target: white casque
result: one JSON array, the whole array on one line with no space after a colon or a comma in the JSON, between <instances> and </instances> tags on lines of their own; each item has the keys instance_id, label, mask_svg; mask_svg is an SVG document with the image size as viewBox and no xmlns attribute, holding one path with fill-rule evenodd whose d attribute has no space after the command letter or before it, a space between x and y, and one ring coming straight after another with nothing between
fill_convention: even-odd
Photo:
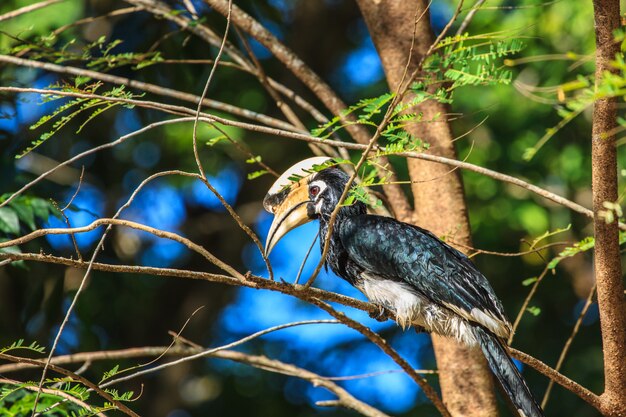
<instances>
[{"instance_id":1,"label":"white casque","mask_svg":"<svg viewBox=\"0 0 626 417\"><path fill-rule=\"evenodd\" d=\"M278 193L287 186L291 185L293 181L289 179L295 176L304 177L311 175L312 169L315 165L321 165L332 159L328 157L312 157L301 161L295 164L285 171L274 183L267 193L269 195L274 195ZM274 208L270 206L265 206L266 210L273 213L274 212Z\"/></svg>"}]
</instances>

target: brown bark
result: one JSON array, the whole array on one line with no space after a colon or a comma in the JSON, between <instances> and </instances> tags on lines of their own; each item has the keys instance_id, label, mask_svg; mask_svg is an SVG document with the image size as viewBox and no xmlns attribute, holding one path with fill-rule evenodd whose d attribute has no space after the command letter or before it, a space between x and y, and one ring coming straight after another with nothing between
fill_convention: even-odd
<instances>
[{"instance_id":1,"label":"brown bark","mask_svg":"<svg viewBox=\"0 0 626 417\"><path fill-rule=\"evenodd\" d=\"M594 105L592 135L592 181L595 243L594 264L597 287L604 358L605 390L602 396L604 415L626 416L626 315L617 222L606 223L599 213L606 210L604 202L617 202L617 160L614 131L617 126L617 100L613 98L597 100ZM619 51L619 45L614 41L613 31L620 26L620 11L619 0L593 0L596 38L596 85L600 83L605 72L616 72L610 63Z\"/></svg>"},{"instance_id":2,"label":"brown bark","mask_svg":"<svg viewBox=\"0 0 626 417\"><path fill-rule=\"evenodd\" d=\"M431 28L428 12L415 24L415 17L421 15L427 5L423 0L400 1L384 0L376 2L371 0L359 0L358 3L382 61L388 83L392 91L397 89L405 69L411 48L414 25L416 30L412 56L408 66L408 74L415 70L435 39ZM416 181L438 178L437 180L412 184L412 188L415 198L415 209L412 216L407 216L401 219L425 227L440 236L454 234L454 241L471 248L470 231L461 180L458 172L450 173L446 166L426 161L412 159L408 161L411 180ZM479 350L466 348L449 339L433 336L433 340L440 378L440 383L444 402L453 416L493 416L498 414L492 378L483 355ZM418 108L424 115L423 120L428 122L419 123L410 128L411 133L431 144L430 152L445 157L456 158L450 127L445 119L446 107L434 101L428 101ZM436 121L432 121L437 113L443 115ZM412 99L408 94L405 100Z\"/></svg>"}]
</instances>

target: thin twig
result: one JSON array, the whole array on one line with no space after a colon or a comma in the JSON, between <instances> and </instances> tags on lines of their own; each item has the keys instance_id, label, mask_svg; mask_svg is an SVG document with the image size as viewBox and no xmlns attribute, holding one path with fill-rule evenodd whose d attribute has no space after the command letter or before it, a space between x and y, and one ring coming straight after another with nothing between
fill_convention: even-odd
<instances>
[{"instance_id":1,"label":"thin twig","mask_svg":"<svg viewBox=\"0 0 626 417\"><path fill-rule=\"evenodd\" d=\"M231 22L230 15L231 17L232 0L229 0L229 7L227 17L226 27L223 38L213 65L212 64L211 70L197 105L192 133L192 138L193 152L200 175L206 180L206 176L199 156L197 145L197 128L203 101L205 100L210 84L217 69L224 50Z\"/></svg>"},{"instance_id":2,"label":"thin twig","mask_svg":"<svg viewBox=\"0 0 626 417\"><path fill-rule=\"evenodd\" d=\"M594 284L590 291L583 308L580 313L569 337L565 344L554 369L559 372L571 345L582 324L584 318L593 301L596 290L596 285ZM551 379L546 390L540 407L545 410L552 389L555 381Z\"/></svg>"},{"instance_id":3,"label":"thin twig","mask_svg":"<svg viewBox=\"0 0 626 417\"><path fill-rule=\"evenodd\" d=\"M351 375L345 376L329 377L325 377L326 379L334 381L344 381L362 379L370 378L383 375L389 374L404 373L405 370L395 369L393 370L388 370L372 372L368 373ZM431 375L439 373L437 370L419 369L414 369L414 372L424 375Z\"/></svg>"},{"instance_id":4,"label":"thin twig","mask_svg":"<svg viewBox=\"0 0 626 417\"><path fill-rule=\"evenodd\" d=\"M70 221L65 212L73 203L80 190L83 180L85 169L84 165L81 166L81 171L78 183L76 189L74 193L71 197L66 205L62 209L57 208L61 214L65 221L68 227L70 228L72 227ZM74 234L72 233L70 236L78 258L80 260L82 260L82 255L80 251Z\"/></svg>"},{"instance_id":5,"label":"thin twig","mask_svg":"<svg viewBox=\"0 0 626 417\"><path fill-rule=\"evenodd\" d=\"M170 344L165 348L163 352L156 356L152 359L145 363L141 363L137 365L123 369L119 370L113 375L111 375L107 378L102 379L99 384L101 384L114 376L117 376L123 373L129 372L135 369L144 368L153 364L157 362L162 358L168 354L169 352L175 345L182 336L180 336L187 326L195 314L196 314L205 306L201 306L194 310L191 314L175 335L172 340Z\"/></svg>"},{"instance_id":6,"label":"thin twig","mask_svg":"<svg viewBox=\"0 0 626 417\"><path fill-rule=\"evenodd\" d=\"M401 367L406 373L410 377L420 386L426 396L444 417L452 417L441 399L436 392L421 375L414 370L407 361L402 358L382 337L370 329L358 322L350 318L343 313L336 310L325 302L311 297L308 301L317 306L331 315L344 324L362 334L377 346Z\"/></svg>"},{"instance_id":7,"label":"thin twig","mask_svg":"<svg viewBox=\"0 0 626 417\"><path fill-rule=\"evenodd\" d=\"M62 211L58 206L58 204L56 201L52 200L52 204L55 208L60 214L68 228L69 228L73 227L68 217L65 213L63 209ZM76 240L75 235L74 233L70 233L70 238L78 259L82 261L83 258Z\"/></svg>"},{"instance_id":8,"label":"thin twig","mask_svg":"<svg viewBox=\"0 0 626 417\"><path fill-rule=\"evenodd\" d=\"M216 197L225 208L238 225L251 239L256 246L264 262L269 275L270 279L274 279L272 267L259 237L241 218L226 200L209 181L201 167L201 163L199 159L196 159L199 169L202 172L197 177ZM215 124L212 124L214 128L227 137L229 141L235 143L236 141L230 137L228 133ZM197 115L194 120L194 124L199 120ZM275 172L264 164L262 165L268 168L271 172ZM197 157L195 144L194 142L194 152Z\"/></svg>"},{"instance_id":9,"label":"thin twig","mask_svg":"<svg viewBox=\"0 0 626 417\"><path fill-rule=\"evenodd\" d=\"M535 253L540 252L548 248L556 246L567 246L571 245L571 242L555 242L544 245L536 248L530 249L526 251L516 252L504 252L492 251L481 249L476 248L470 245L466 245L461 243L454 240L449 241L455 246L459 246L465 249L467 249L474 252L467 257L472 258L481 254L498 256L505 257L517 257L531 254Z\"/></svg>"},{"instance_id":10,"label":"thin twig","mask_svg":"<svg viewBox=\"0 0 626 417\"><path fill-rule=\"evenodd\" d=\"M584 401L598 410L602 412L602 405L600 396L599 396L572 380L556 371L552 368L534 357L518 350L509 347L508 349L511 356L519 360L565 388L576 395Z\"/></svg>"},{"instance_id":11,"label":"thin twig","mask_svg":"<svg viewBox=\"0 0 626 417\"><path fill-rule=\"evenodd\" d=\"M530 291L524 301L519 311L513 324L512 330L507 342L508 345L511 345L516 331L527 308L532 298L537 291L538 287L545 277L550 269L547 265L534 283Z\"/></svg>"},{"instance_id":12,"label":"thin twig","mask_svg":"<svg viewBox=\"0 0 626 417\"><path fill-rule=\"evenodd\" d=\"M475 15L481 7L485 0L477 0L473 7L471 9L468 13L456 32L456 36L458 36L463 35L465 31L471 22Z\"/></svg>"},{"instance_id":13,"label":"thin twig","mask_svg":"<svg viewBox=\"0 0 626 417\"><path fill-rule=\"evenodd\" d=\"M306 263L316 242L320 235L319 231L318 231L307 252L302 261L297 274L294 284L298 285L300 279Z\"/></svg>"},{"instance_id":14,"label":"thin twig","mask_svg":"<svg viewBox=\"0 0 626 417\"><path fill-rule=\"evenodd\" d=\"M240 280L245 280L243 275L217 258L203 247L175 233L162 230L131 221L111 218L102 218L94 221L88 225L80 227L68 228L57 228L39 229L21 237L7 241L0 242L0 248L8 247L23 244L39 237L49 235L76 233L84 233L95 229L103 225L114 225L123 226L153 234L158 237L169 239L175 241L184 245L191 250L201 255L210 262Z\"/></svg>"},{"instance_id":15,"label":"thin twig","mask_svg":"<svg viewBox=\"0 0 626 417\"><path fill-rule=\"evenodd\" d=\"M232 348L269 333L283 329L297 326L313 324L342 324L337 320L309 320L305 321L301 321L288 323L271 327L222 346L208 349L202 351L182 358L177 360L153 367L149 369L141 370L129 375L113 379L103 384L100 384L100 388L105 388L115 384L135 378L139 376L152 373L186 362L211 355L217 352Z\"/></svg>"},{"instance_id":16,"label":"thin twig","mask_svg":"<svg viewBox=\"0 0 626 417\"><path fill-rule=\"evenodd\" d=\"M66 0L46 0L17 9L6 13L0 16L0 22L6 20L14 18L23 14L43 8L56 3L59 3Z\"/></svg>"}]
</instances>

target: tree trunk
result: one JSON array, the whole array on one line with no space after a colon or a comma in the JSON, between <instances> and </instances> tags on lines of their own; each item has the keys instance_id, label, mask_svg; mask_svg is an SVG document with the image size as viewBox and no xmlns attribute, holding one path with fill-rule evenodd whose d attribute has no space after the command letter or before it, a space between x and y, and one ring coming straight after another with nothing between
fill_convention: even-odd
<instances>
[{"instance_id":1,"label":"tree trunk","mask_svg":"<svg viewBox=\"0 0 626 417\"><path fill-rule=\"evenodd\" d=\"M394 1L390 0L357 0L383 64L388 83L392 91L397 89L406 67L415 27L416 37L411 61L408 65L408 75L417 68L422 58L434 41L434 37L427 11L415 25L415 18L420 16L427 6L427 2L423 0ZM408 163L411 181L437 179L429 182L414 183L411 188L414 194L415 208L413 213L405 216L401 220L417 224L434 232L439 236L454 236L454 240L465 245L471 245L470 231L462 184L458 171L449 174L449 168L443 165L411 158ZM443 400L453 416L497 416L497 407L491 374L481 351L464 347L452 340L433 335L433 341L438 367ZM456 158L451 131L445 116L447 108L434 100L421 105L418 110L424 113L423 121L409 128L410 132L431 145L429 152L451 158ZM428 122L438 113L442 115L437 121ZM411 100L410 94L405 100Z\"/></svg>"},{"instance_id":2,"label":"tree trunk","mask_svg":"<svg viewBox=\"0 0 626 417\"><path fill-rule=\"evenodd\" d=\"M614 131L617 127L617 99L598 99L594 104L592 135L592 181L595 243L594 260L595 276L597 287L604 358L605 390L602 398L605 415L626 416L626 314L617 221L607 224L601 215L601 211L606 211L605 202L614 203L618 200L617 163ZM619 44L615 42L613 33L620 25L620 9L619 0L594 0L594 14L596 38L596 85L601 82L603 74L608 71L616 73L616 69L612 68L610 63L619 51Z\"/></svg>"}]
</instances>

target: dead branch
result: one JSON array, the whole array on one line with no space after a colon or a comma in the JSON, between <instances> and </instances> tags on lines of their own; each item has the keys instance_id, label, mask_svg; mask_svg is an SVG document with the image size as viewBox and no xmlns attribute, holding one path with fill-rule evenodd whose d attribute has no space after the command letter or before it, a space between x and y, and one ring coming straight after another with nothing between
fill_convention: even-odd
<instances>
[{"instance_id":1,"label":"dead branch","mask_svg":"<svg viewBox=\"0 0 626 417\"><path fill-rule=\"evenodd\" d=\"M59 228L39 229L21 237L7 241L0 242L0 248L4 248L23 244L42 236L50 235L74 233L84 233L95 229L103 225L114 225L123 226L153 234L155 236L175 241L184 245L189 249L201 255L210 262L239 280L245 281L245 277L237 271L217 258L203 247L175 233L165 231L128 220L101 218L86 226L70 228Z\"/></svg>"}]
</instances>

